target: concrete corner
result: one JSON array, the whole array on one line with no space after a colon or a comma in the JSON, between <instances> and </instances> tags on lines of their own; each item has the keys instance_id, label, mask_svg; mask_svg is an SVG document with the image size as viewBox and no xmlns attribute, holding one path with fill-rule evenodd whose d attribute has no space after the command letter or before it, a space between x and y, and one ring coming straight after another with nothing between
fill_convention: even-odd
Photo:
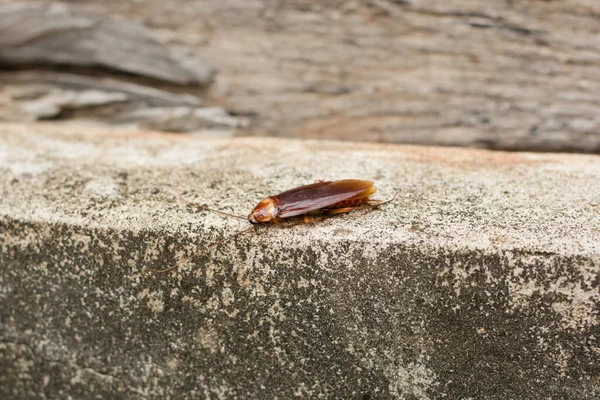
<instances>
[{"instance_id":1,"label":"concrete corner","mask_svg":"<svg viewBox=\"0 0 600 400\"><path fill-rule=\"evenodd\" d=\"M0 125L0 398L121 398L125 399L250 398L438 399L443 398L591 399L600 397L600 293L600 156L490 152L481 150L286 140L263 138L205 139L169 135L90 132L49 125ZM354 212L311 225L262 227L195 258L175 272L160 275L149 270L167 267L220 238L248 226L245 222L201 211L176 201L172 193L179 190L189 200L245 216L262 197L320 179L367 178L376 181L379 199L400 192L396 201L379 210Z\"/></svg>"}]
</instances>

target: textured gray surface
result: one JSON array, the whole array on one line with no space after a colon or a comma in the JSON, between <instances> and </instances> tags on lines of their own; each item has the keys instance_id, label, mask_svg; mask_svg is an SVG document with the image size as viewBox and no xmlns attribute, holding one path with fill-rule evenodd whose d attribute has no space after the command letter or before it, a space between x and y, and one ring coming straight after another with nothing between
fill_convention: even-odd
<instances>
[{"instance_id":1,"label":"textured gray surface","mask_svg":"<svg viewBox=\"0 0 600 400\"><path fill-rule=\"evenodd\" d=\"M22 398L249 398L402 398L406 399L463 398L597 398L600 394L599 311L600 221L600 157L491 152L479 150L264 139L189 139L170 135L87 132L47 125L0 125L0 330L0 397ZM380 210L342 215L314 225L264 227L199 257L172 274L156 275L148 269L165 267L226 234L247 226L244 222L196 210L173 200L172 190L180 190L188 199L244 215L264 196L319 179L345 178L375 179L382 199L399 190L398 200Z\"/></svg>"},{"instance_id":2,"label":"textured gray surface","mask_svg":"<svg viewBox=\"0 0 600 400\"><path fill-rule=\"evenodd\" d=\"M243 118L235 118L220 107L200 107L205 87L212 81L214 71L200 63L195 57L184 56L173 50L166 41L161 41L149 29L129 20L100 14L87 14L65 4L48 2L0 2L0 122L32 122L40 120L66 120L86 126L124 126L128 129L197 132L211 131L215 136L232 136L236 128L248 125Z\"/></svg>"},{"instance_id":3,"label":"textured gray surface","mask_svg":"<svg viewBox=\"0 0 600 400\"><path fill-rule=\"evenodd\" d=\"M598 29L600 2L595 0L528 1L400 0L301 1L237 0L207 0L203 2L148 0L141 5L135 1L107 0L100 3L68 0L76 7L103 15L120 15L152 27L155 33L176 46L200 57L219 72L207 100L238 114L253 116L255 133L286 136L392 142L442 144L523 150L600 152L600 96L600 33Z\"/></svg>"},{"instance_id":4,"label":"textured gray surface","mask_svg":"<svg viewBox=\"0 0 600 400\"><path fill-rule=\"evenodd\" d=\"M64 4L57 2L0 2L0 64L30 64L98 67L179 84L205 84L210 82L212 71L196 61L172 54L166 46L158 41L148 29L125 19L113 18L103 15L91 15L80 13Z\"/></svg>"},{"instance_id":5,"label":"textured gray surface","mask_svg":"<svg viewBox=\"0 0 600 400\"><path fill-rule=\"evenodd\" d=\"M12 68L28 69L32 83L14 82L14 77L0 74L0 109L0 120L28 122L40 117L10 94L47 81L44 69L87 72L97 81L87 89L98 88L106 75L171 92L201 98L204 105L222 107L233 115L249 117L251 125L240 124L241 134L486 147L495 149L600 153L600 34L597 27L600 4L597 0L511 1L352 0L348 1L188 0L143 0L67 1L68 6L47 1L32 3L0 0L0 61L10 62ZM129 113L128 122L138 121L142 129L189 131L206 127L206 118L184 111L165 108L146 115ZM52 118L91 121L115 125L125 122L117 115L128 112L118 103L102 107L63 107ZM207 83L211 70L218 71L211 86L199 88L195 82ZM71 95L68 81L52 89ZM56 106L56 96L38 99ZM221 126L229 135L234 130ZM161 79L159 83L142 77Z\"/></svg>"}]
</instances>

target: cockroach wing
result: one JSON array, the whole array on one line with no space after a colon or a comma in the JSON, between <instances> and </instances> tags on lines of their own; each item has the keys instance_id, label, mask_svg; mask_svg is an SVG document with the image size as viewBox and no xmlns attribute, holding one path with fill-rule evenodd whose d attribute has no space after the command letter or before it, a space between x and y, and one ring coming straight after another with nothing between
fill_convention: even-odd
<instances>
[{"instance_id":1,"label":"cockroach wing","mask_svg":"<svg viewBox=\"0 0 600 400\"><path fill-rule=\"evenodd\" d=\"M308 212L323 209L346 200L367 197L375 192L374 181L364 180L338 180L340 181L321 182L296 188L272 197L277 198L279 209L278 217L283 218L287 218L308 213Z\"/></svg>"}]
</instances>

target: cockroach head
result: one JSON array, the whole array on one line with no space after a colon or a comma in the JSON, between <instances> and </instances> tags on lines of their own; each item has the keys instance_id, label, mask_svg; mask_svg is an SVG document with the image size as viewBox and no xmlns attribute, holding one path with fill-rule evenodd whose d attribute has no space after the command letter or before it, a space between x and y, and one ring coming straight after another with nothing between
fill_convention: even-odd
<instances>
[{"instance_id":1,"label":"cockroach head","mask_svg":"<svg viewBox=\"0 0 600 400\"><path fill-rule=\"evenodd\" d=\"M277 216L278 212L278 206L276 201L273 197L269 197L262 200L253 210L248 217L249 221L253 224L262 223L268 222L272 220Z\"/></svg>"}]
</instances>

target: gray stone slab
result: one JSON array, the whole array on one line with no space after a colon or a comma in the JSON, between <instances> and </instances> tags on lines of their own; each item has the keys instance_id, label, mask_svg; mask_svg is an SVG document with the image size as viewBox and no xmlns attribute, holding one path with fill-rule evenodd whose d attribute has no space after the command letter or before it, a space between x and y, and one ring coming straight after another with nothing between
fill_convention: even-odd
<instances>
[{"instance_id":1,"label":"gray stone slab","mask_svg":"<svg viewBox=\"0 0 600 400\"><path fill-rule=\"evenodd\" d=\"M19 65L35 64L49 66L77 66L102 68L155 79L165 82L179 84L207 84L212 80L213 71L195 60L174 54L145 27L123 18L100 17L79 12L70 8L67 4L52 2L2 2L0 6L0 64Z\"/></svg>"},{"instance_id":2,"label":"gray stone slab","mask_svg":"<svg viewBox=\"0 0 600 400\"><path fill-rule=\"evenodd\" d=\"M0 125L0 398L121 398L125 399L252 398L436 399L441 398L591 399L600 396L600 311L600 158L596 156L493 152L482 150L287 140L262 138L210 139L157 134L95 132L43 125ZM149 270L169 266L226 235L249 226L242 221L198 210L175 200L172 192L181 191L187 199L246 216L260 198L318 179L372 178L382 200L399 191L396 201L377 210L340 215L315 224L265 226L209 251L169 274L155 274Z\"/></svg>"},{"instance_id":3,"label":"gray stone slab","mask_svg":"<svg viewBox=\"0 0 600 400\"><path fill-rule=\"evenodd\" d=\"M207 98L237 115L253 117L248 132L278 136L484 147L494 149L600 153L600 37L598 31L599 0L532 1L384 0L334 2L312 1L274 2L270 0L206 0L199 2L184 0L111 0L82 2L72 0L73 9L99 16L119 15L145 24L155 34L197 56L219 72Z\"/></svg>"}]
</instances>

